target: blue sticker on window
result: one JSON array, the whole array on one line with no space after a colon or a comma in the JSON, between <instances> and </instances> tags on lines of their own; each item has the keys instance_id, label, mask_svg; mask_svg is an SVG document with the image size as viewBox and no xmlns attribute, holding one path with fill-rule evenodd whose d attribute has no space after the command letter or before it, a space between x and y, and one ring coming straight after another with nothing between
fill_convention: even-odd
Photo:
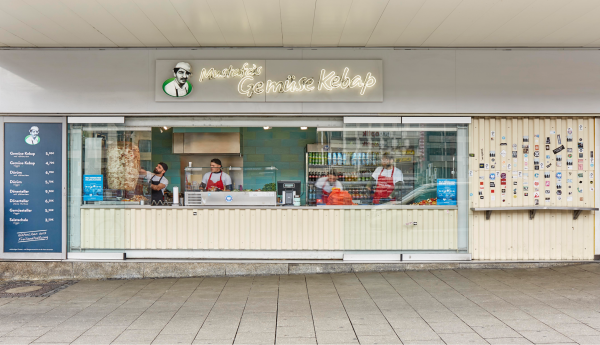
<instances>
[{"instance_id":1,"label":"blue sticker on window","mask_svg":"<svg viewBox=\"0 0 600 345\"><path fill-rule=\"evenodd\" d=\"M232 197L231 195L227 195L225 199L226 202L230 202L232 201Z\"/></svg>"}]
</instances>

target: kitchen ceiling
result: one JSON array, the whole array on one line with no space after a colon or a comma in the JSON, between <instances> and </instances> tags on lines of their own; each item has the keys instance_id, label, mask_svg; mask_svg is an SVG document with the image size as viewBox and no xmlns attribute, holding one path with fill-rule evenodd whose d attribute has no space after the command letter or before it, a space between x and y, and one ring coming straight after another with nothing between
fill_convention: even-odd
<instances>
[{"instance_id":1,"label":"kitchen ceiling","mask_svg":"<svg viewBox=\"0 0 600 345\"><path fill-rule=\"evenodd\" d=\"M59 0L0 0L0 47L234 47L248 46L271 47L600 47L600 0Z\"/></svg>"}]
</instances>

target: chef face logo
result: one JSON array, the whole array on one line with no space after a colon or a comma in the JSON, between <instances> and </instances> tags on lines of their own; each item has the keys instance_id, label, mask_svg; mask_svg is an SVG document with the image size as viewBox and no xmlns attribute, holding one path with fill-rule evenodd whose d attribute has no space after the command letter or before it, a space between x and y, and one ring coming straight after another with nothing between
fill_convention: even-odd
<instances>
[{"instance_id":1,"label":"chef face logo","mask_svg":"<svg viewBox=\"0 0 600 345\"><path fill-rule=\"evenodd\" d=\"M186 62L178 62L173 70L174 78L167 79L164 83L162 87L164 92L170 96L175 97L184 97L192 92L192 84L188 80L192 75L192 68L190 64Z\"/></svg>"},{"instance_id":2,"label":"chef face logo","mask_svg":"<svg viewBox=\"0 0 600 345\"><path fill-rule=\"evenodd\" d=\"M29 131L29 136L28 134L25 138L25 142L30 145L35 145L39 143L41 139L40 140L39 133L39 127L35 126L32 126Z\"/></svg>"}]
</instances>

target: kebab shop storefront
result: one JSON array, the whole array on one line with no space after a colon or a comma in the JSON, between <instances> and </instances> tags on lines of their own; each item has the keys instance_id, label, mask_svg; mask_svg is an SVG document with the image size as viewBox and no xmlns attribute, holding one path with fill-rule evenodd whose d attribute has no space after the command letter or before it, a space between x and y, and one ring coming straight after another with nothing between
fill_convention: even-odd
<instances>
[{"instance_id":1,"label":"kebab shop storefront","mask_svg":"<svg viewBox=\"0 0 600 345\"><path fill-rule=\"evenodd\" d=\"M467 255L467 174L468 116L424 123L412 117L388 116L250 116L239 114L234 116L105 117L90 123L87 118L69 119L69 251L77 253L126 253L127 258L221 258L342 259L351 255L383 255L398 260L403 252ZM338 102L376 103L383 101L383 68L381 60L318 61L240 60L217 61L185 60L157 60L155 102L186 102Z\"/></svg>"},{"instance_id":2,"label":"kebab shop storefront","mask_svg":"<svg viewBox=\"0 0 600 345\"><path fill-rule=\"evenodd\" d=\"M282 103L353 103L365 109L384 101L384 79L394 77L384 73L383 60L155 60L153 104L170 106L173 114L109 114L51 117L4 117L4 257L39 259L123 257L130 259L301 259L407 261L492 259L497 260L557 259L558 254L547 249L571 227L577 230L569 259L591 259L594 251L584 244L594 236L584 228L593 223L593 163L594 119L577 117L472 116L361 113L287 114L262 113L188 114L177 110L183 105L217 103L226 105L255 103L267 106ZM583 189L585 196L568 194Z\"/></svg>"}]
</instances>

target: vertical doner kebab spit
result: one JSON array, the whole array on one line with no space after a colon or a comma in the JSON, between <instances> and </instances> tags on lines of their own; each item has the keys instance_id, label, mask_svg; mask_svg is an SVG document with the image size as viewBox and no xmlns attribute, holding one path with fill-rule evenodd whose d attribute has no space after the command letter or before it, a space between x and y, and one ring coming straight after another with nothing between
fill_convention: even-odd
<instances>
[{"instance_id":1,"label":"vertical doner kebab spit","mask_svg":"<svg viewBox=\"0 0 600 345\"><path fill-rule=\"evenodd\" d=\"M140 163L140 154L138 146L130 142L119 141L117 142L109 143L107 153L108 162L107 171L108 189L119 189L129 191L134 191L139 177Z\"/></svg>"}]
</instances>

